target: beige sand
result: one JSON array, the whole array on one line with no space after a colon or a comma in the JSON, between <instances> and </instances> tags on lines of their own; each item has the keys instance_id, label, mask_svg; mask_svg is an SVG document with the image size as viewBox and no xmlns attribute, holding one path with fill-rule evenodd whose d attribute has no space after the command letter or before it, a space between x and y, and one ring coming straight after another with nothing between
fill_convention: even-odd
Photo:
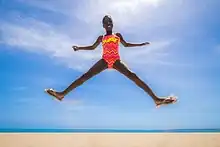
<instances>
[{"instance_id":1,"label":"beige sand","mask_svg":"<svg viewBox=\"0 0 220 147\"><path fill-rule=\"evenodd\" d=\"M210 134L212 133L203 133L199 134L193 133L188 134L174 133L161 133L157 134L143 133L138 134L120 133L116 134L110 133L60 133L62 134L57 133L53 133L49 134L45 133L41 134L40 133L36 134L25 133L21 134L5 133L7 134L0 134L0 147L220 147L220 133Z\"/></svg>"}]
</instances>

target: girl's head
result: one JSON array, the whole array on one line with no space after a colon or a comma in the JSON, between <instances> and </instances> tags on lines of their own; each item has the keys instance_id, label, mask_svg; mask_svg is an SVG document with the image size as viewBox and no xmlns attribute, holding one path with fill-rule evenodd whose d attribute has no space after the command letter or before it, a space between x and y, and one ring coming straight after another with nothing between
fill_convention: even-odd
<instances>
[{"instance_id":1,"label":"girl's head","mask_svg":"<svg viewBox=\"0 0 220 147\"><path fill-rule=\"evenodd\" d=\"M112 31L113 27L113 22L111 16L108 15L104 16L104 17L102 21L103 25L103 28L105 28L107 32L108 31Z\"/></svg>"}]
</instances>

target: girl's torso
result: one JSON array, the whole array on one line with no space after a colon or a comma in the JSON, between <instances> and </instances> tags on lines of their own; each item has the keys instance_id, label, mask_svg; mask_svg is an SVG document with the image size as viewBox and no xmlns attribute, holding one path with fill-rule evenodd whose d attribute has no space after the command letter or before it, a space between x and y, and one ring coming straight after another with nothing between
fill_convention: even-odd
<instances>
[{"instance_id":1,"label":"girl's torso","mask_svg":"<svg viewBox=\"0 0 220 147\"><path fill-rule=\"evenodd\" d=\"M110 56L119 56L119 48L120 38L114 34L111 35L103 36L102 41L103 52L103 56L107 55Z\"/></svg>"}]
</instances>

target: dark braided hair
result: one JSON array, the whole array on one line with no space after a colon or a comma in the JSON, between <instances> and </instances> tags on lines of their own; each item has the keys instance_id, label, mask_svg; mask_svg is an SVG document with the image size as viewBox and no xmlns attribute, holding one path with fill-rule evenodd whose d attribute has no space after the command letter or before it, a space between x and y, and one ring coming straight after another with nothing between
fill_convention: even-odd
<instances>
[{"instance_id":1,"label":"dark braided hair","mask_svg":"<svg viewBox=\"0 0 220 147\"><path fill-rule=\"evenodd\" d=\"M105 15L103 18L102 22L104 25L105 20L107 19L110 20L108 19L112 20L111 16L109 15Z\"/></svg>"}]
</instances>

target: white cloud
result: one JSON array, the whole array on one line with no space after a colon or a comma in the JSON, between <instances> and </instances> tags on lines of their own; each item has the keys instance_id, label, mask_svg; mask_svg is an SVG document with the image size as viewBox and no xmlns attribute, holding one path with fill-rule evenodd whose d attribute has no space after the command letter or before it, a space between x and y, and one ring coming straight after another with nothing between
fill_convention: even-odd
<instances>
[{"instance_id":1,"label":"white cloud","mask_svg":"<svg viewBox=\"0 0 220 147\"><path fill-rule=\"evenodd\" d=\"M25 23L25 25L21 24L15 24L6 22L1 24L2 40L5 44L12 46L18 47L22 49L27 51L34 52L45 53L54 58L58 58L61 62L65 62L68 65L75 69L82 70L80 69L86 65L82 64L91 60L96 59L99 57L97 50L96 51L78 52L74 52L71 46L80 42L82 42L75 39L73 40L66 34L63 33L56 30L56 27L54 27L46 23L39 21L31 19L22 19L24 20L19 20Z\"/></svg>"},{"instance_id":2,"label":"white cloud","mask_svg":"<svg viewBox=\"0 0 220 147\"><path fill-rule=\"evenodd\" d=\"M135 0L131 1L123 0L114 0L110 2L111 1L105 0L91 0L81 4L80 6L76 8L75 13L76 11L75 15L80 19L83 20L89 24L91 24L95 23L95 24L99 23L102 18L105 14L111 14L113 18L117 25L121 27L122 26L124 27L132 25L133 26L137 22L144 18L145 19L150 16L150 13L145 13L150 11L152 7L152 5L155 9L159 4L162 1L158 0ZM84 9L81 8L83 7ZM131 22L136 22L134 23Z\"/></svg>"},{"instance_id":3,"label":"white cloud","mask_svg":"<svg viewBox=\"0 0 220 147\"><path fill-rule=\"evenodd\" d=\"M184 23L187 19L193 17L192 10L187 5L187 11L185 11L186 4L181 0L172 1L164 0L129 0L131 1L123 0L112 0L111 2L107 0L87 0L77 1L63 0L65 1L58 0L54 1L48 0L50 1L34 0L30 1L24 0L18 0L24 3L43 9L58 13L64 14L68 18L71 23L75 23L75 20L72 20L76 17L81 21L85 22L90 30L94 32L96 28L100 26L101 21L104 15L109 14L112 16L115 23L115 29L121 29L126 30L126 32L133 32L138 33L133 28L142 28L144 27L146 31L151 30L158 26L167 26L171 25Z\"/></svg>"},{"instance_id":4,"label":"white cloud","mask_svg":"<svg viewBox=\"0 0 220 147\"><path fill-rule=\"evenodd\" d=\"M94 64L97 60L101 58L101 44L99 48L93 51L82 51L74 52L71 47L72 45L77 44L81 42L89 42L89 41L77 39L71 39L69 35L64 33L56 30L56 27L44 22L28 18L26 19L21 19L19 23L15 24L7 22L1 24L2 32L3 35L2 40L5 44L12 46L18 47L24 50L32 52L45 53L49 55L50 57L55 58L69 67L80 71L84 71ZM146 48L135 49L129 48L131 49L121 49L122 57L129 61L129 63L134 64L138 63L139 64L149 64L154 62L152 61L159 61L156 63L160 63L160 59L159 57L168 55L167 47L172 43L172 39L171 41L166 41L152 42L152 45L146 47ZM92 43L91 41L88 45Z\"/></svg>"},{"instance_id":5,"label":"white cloud","mask_svg":"<svg viewBox=\"0 0 220 147\"><path fill-rule=\"evenodd\" d=\"M63 1L58 0L54 2L48 1L33 1L19 0L22 2L30 4L33 6L54 12L63 14L67 17L67 21L57 25L27 17L20 18L17 22L1 22L2 42L8 45L18 47L26 51L44 53L69 67L79 71L84 72L94 64L97 60L101 58L101 45L94 51L84 51L74 52L71 47L73 45L89 45L93 43L100 32L101 20L104 14L111 14L114 20L116 29L121 30L129 34L126 38L132 39L132 35L137 34L146 35L141 31L156 30L158 26L168 25L170 27L183 22L188 15L189 11L183 14L181 11L173 11L181 6L181 0L173 2L158 0L136 0L132 1L120 0L114 0L110 5L108 0L96 0L76 2L67 0ZM166 68L167 66L178 67L178 63L172 61L170 58L174 59L177 58L173 52L172 44L177 40L170 36L162 39L158 34L154 34L148 39L151 43L151 45L145 47L135 48L121 48L121 55L123 60L136 71L146 74L151 70L149 69L143 69L143 66L153 65L157 68ZM89 31L85 31L81 26L77 24L75 17L77 17L80 21L84 22L84 27L87 27ZM77 31L71 31L70 27ZM84 38L79 34L85 34Z\"/></svg>"},{"instance_id":6,"label":"white cloud","mask_svg":"<svg viewBox=\"0 0 220 147\"><path fill-rule=\"evenodd\" d=\"M124 57L128 59L128 61L132 61L134 63L142 63L146 64L152 61L153 60L154 62L156 58L159 57L165 56L169 55L169 49L168 47L172 44L172 40L170 41L165 41L151 42L151 44L145 47L142 47L138 49L127 49L122 51L127 52ZM131 60L134 59L136 60Z\"/></svg>"}]
</instances>

